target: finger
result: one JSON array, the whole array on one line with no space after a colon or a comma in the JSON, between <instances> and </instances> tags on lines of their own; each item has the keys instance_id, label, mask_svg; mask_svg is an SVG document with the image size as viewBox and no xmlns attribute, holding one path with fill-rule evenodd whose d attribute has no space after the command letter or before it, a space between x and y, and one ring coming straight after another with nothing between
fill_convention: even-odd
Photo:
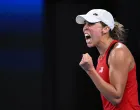
<instances>
[{"instance_id":1,"label":"finger","mask_svg":"<svg viewBox=\"0 0 140 110\"><path fill-rule=\"evenodd\" d=\"M84 54L82 54L82 59L84 56Z\"/></svg>"},{"instance_id":2,"label":"finger","mask_svg":"<svg viewBox=\"0 0 140 110\"><path fill-rule=\"evenodd\" d=\"M84 56L84 61L87 62L88 62L89 58L86 53Z\"/></svg>"},{"instance_id":3,"label":"finger","mask_svg":"<svg viewBox=\"0 0 140 110\"><path fill-rule=\"evenodd\" d=\"M86 56L89 56L88 52L87 54L86 52Z\"/></svg>"},{"instance_id":4,"label":"finger","mask_svg":"<svg viewBox=\"0 0 140 110\"><path fill-rule=\"evenodd\" d=\"M87 54L86 54L89 60L91 57L87 52Z\"/></svg>"},{"instance_id":5,"label":"finger","mask_svg":"<svg viewBox=\"0 0 140 110\"><path fill-rule=\"evenodd\" d=\"M83 54L82 60L85 61L85 54Z\"/></svg>"},{"instance_id":6,"label":"finger","mask_svg":"<svg viewBox=\"0 0 140 110\"><path fill-rule=\"evenodd\" d=\"M81 62L79 64L81 67Z\"/></svg>"},{"instance_id":7,"label":"finger","mask_svg":"<svg viewBox=\"0 0 140 110\"><path fill-rule=\"evenodd\" d=\"M84 58L87 60L89 59L88 53L87 55L86 53Z\"/></svg>"},{"instance_id":8,"label":"finger","mask_svg":"<svg viewBox=\"0 0 140 110\"><path fill-rule=\"evenodd\" d=\"M83 61L82 60L79 64L81 67L83 65Z\"/></svg>"}]
</instances>

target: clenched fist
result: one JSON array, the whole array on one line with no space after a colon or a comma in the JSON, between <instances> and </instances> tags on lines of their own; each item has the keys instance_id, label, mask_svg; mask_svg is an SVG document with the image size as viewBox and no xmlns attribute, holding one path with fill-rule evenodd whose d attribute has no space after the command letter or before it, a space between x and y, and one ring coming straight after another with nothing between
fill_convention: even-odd
<instances>
[{"instance_id":1,"label":"clenched fist","mask_svg":"<svg viewBox=\"0 0 140 110\"><path fill-rule=\"evenodd\" d=\"M93 65L93 62L91 57L87 52L85 55L84 53L81 61L79 64L83 70L86 70L84 71L88 72L92 70L95 69Z\"/></svg>"}]
</instances>

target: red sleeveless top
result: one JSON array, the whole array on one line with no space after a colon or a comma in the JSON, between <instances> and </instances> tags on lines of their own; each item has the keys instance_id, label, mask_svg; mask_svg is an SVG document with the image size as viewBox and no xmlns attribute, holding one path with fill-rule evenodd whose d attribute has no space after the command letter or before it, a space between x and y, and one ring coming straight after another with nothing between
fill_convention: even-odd
<instances>
[{"instance_id":1,"label":"red sleeveless top","mask_svg":"<svg viewBox=\"0 0 140 110\"><path fill-rule=\"evenodd\" d=\"M123 97L121 101L118 105L115 106L113 105L101 94L101 96L103 107L104 110L140 110L140 106L138 100L138 87L136 77L136 64L132 70L128 72L128 77L126 85L124 92ZM103 80L107 82L108 83L110 83L109 76L109 69L107 63L108 65L107 58L108 60L108 55L114 45L114 44L118 42L117 40L113 40L112 42L105 53L105 54L102 58L98 58L98 63L96 69L96 70Z\"/></svg>"}]
</instances>

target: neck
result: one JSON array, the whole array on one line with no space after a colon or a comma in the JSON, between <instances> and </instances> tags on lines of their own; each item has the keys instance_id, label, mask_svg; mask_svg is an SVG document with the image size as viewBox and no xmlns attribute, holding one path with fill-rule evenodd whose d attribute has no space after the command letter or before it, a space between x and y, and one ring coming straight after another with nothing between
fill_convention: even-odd
<instances>
[{"instance_id":1,"label":"neck","mask_svg":"<svg viewBox=\"0 0 140 110\"><path fill-rule=\"evenodd\" d=\"M97 45L96 47L98 50L101 56L102 55L106 52L106 51L110 44L113 40L112 38L108 37L109 38L105 37L107 38L101 40Z\"/></svg>"}]
</instances>

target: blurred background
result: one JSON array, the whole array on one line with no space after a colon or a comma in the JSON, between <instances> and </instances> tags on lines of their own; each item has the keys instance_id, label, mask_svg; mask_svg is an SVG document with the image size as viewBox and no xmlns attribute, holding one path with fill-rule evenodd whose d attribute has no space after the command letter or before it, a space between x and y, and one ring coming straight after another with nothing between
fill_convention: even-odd
<instances>
[{"instance_id":1,"label":"blurred background","mask_svg":"<svg viewBox=\"0 0 140 110\"><path fill-rule=\"evenodd\" d=\"M139 86L139 92L140 90L140 68L139 70L140 64L140 46L139 27L140 23L139 19L140 17L138 0L87 0L83 3L79 0L59 0L53 4L49 4L48 13L47 18L48 16L48 22L51 26L49 31L50 35L49 41L51 41L49 47L53 46L52 56L55 63L54 71L52 75L52 82L49 83L53 85L52 88L53 93L51 98L52 100L51 105L49 107L54 110L102 110L102 103L100 97L100 93L92 82L88 75L79 67L79 63L81 59L83 53L87 52L92 56L95 67L97 63L97 59L99 54L96 48L88 49L86 43L84 39L84 35L82 31L82 26L78 25L75 21L75 17L79 14L83 14L87 13L90 9L100 8L105 9L112 13L115 19L122 24L123 24L126 29L128 29L128 35L126 44L131 51L135 59L137 66L137 78ZM140 97L140 92L139 95Z\"/></svg>"},{"instance_id":2,"label":"blurred background","mask_svg":"<svg viewBox=\"0 0 140 110\"><path fill-rule=\"evenodd\" d=\"M11 109L16 110L42 110L40 109L49 110L102 110L102 103L100 98L100 94L86 73L79 67L79 63L82 57L82 54L88 52L92 56L95 67L97 63L97 59L99 54L96 48L91 49L87 48L82 29L82 25L77 25L75 21L75 17L79 14L85 14L90 10L96 8L100 8L105 9L111 12L116 20L124 25L127 30L128 28L128 35L126 44L132 53L135 59L137 66L137 78L139 87L138 89L140 92L140 68L140 47L139 26L140 22L139 19L140 17L138 0L93 0L95 1L86 0L86 3L83 3L79 0L58 0L56 1L52 0L48 1L38 0L1 0L0 3L0 68L1 94L0 98L2 102L0 108L2 110L7 110ZM140 94L139 97L140 100Z\"/></svg>"},{"instance_id":3,"label":"blurred background","mask_svg":"<svg viewBox=\"0 0 140 110\"><path fill-rule=\"evenodd\" d=\"M0 109L3 110L11 110L9 109L18 110L41 110L42 104L41 106L42 101L41 96L42 98L42 74L44 70L43 63L43 53L42 36L42 1L40 0L1 0L0 3L0 74L1 90L0 88L1 94L1 98L0 96L1 104Z\"/></svg>"}]
</instances>

